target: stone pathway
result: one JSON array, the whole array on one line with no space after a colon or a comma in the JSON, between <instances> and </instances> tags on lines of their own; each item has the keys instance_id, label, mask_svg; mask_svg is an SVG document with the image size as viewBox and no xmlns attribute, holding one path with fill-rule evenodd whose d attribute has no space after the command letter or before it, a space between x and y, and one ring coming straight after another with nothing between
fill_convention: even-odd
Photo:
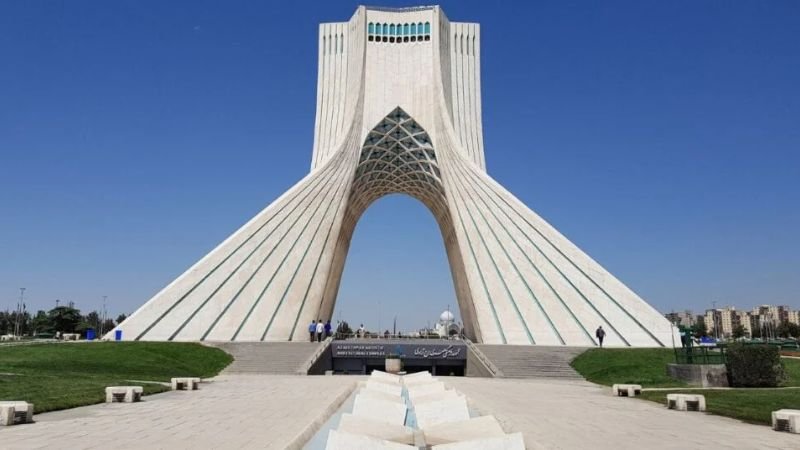
<instances>
[{"instance_id":1,"label":"stone pathway","mask_svg":"<svg viewBox=\"0 0 800 450\"><path fill-rule=\"evenodd\" d=\"M34 416L37 423L0 428L0 449L60 448L79 449L199 449L299 448L365 377L337 376L225 375L201 386L201 390L192 392L170 392L148 397L138 404L102 404ZM655 403L634 399L612 397L606 389L586 382L440 377L442 381L467 395L471 408L496 416L508 433L522 432L528 449L677 449L682 448L745 449L800 449L800 435L774 432L769 427L745 424L735 420L706 414L671 411Z\"/></svg>"},{"instance_id":2,"label":"stone pathway","mask_svg":"<svg viewBox=\"0 0 800 450\"><path fill-rule=\"evenodd\" d=\"M649 401L611 396L609 389L586 382L461 378L445 378L445 382L466 395L472 407L484 414L494 414L508 432L518 431L523 432L527 449L675 449L698 448L729 449L800 449L800 435L776 432L765 426L749 425L733 419L701 413L676 412Z\"/></svg>"},{"instance_id":3,"label":"stone pathway","mask_svg":"<svg viewBox=\"0 0 800 450\"><path fill-rule=\"evenodd\" d=\"M66 448L73 449L194 449L299 448L354 389L359 378L252 375L218 376L213 382L202 384L199 391L177 391L146 397L144 402L129 404L102 404L33 416L37 423L0 428L0 449Z\"/></svg>"}]
</instances>

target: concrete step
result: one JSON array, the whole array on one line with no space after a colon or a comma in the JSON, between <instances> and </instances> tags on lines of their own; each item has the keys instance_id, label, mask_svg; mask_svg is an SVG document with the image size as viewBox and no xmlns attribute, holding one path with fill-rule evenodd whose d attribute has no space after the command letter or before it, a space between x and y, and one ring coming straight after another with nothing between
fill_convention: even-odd
<instances>
[{"instance_id":1,"label":"concrete step","mask_svg":"<svg viewBox=\"0 0 800 450\"><path fill-rule=\"evenodd\" d=\"M322 344L306 342L301 343L293 342L222 342L218 343L207 343L225 351L234 357L234 362L225 369L225 373L254 373L277 374L295 374Z\"/></svg>"},{"instance_id":2,"label":"concrete step","mask_svg":"<svg viewBox=\"0 0 800 450\"><path fill-rule=\"evenodd\" d=\"M548 347L528 345L496 345L476 344L477 348L508 378L536 378L583 379L570 365L571 360L586 349L585 348L571 347Z\"/></svg>"}]
</instances>

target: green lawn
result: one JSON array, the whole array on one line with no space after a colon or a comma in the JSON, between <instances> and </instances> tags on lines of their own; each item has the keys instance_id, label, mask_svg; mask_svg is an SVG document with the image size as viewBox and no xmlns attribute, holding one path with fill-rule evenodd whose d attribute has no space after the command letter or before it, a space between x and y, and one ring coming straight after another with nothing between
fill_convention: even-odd
<instances>
[{"instance_id":1,"label":"green lawn","mask_svg":"<svg viewBox=\"0 0 800 450\"><path fill-rule=\"evenodd\" d=\"M666 375L666 364L674 362L675 357L672 349L604 349L594 348L582 353L572 361L572 366L586 379L597 384L608 385L624 383L640 384L644 387L683 387L687 384Z\"/></svg>"},{"instance_id":2,"label":"green lawn","mask_svg":"<svg viewBox=\"0 0 800 450\"><path fill-rule=\"evenodd\" d=\"M34 403L36 412L55 410L96 403L104 401L104 387L114 385L132 385L131 380L164 382L175 376L209 377L215 375L232 361L231 357L221 350L191 343L139 342L97 342L91 343L50 344L0 347L0 400L23 400ZM161 385L141 383L146 395L163 391L169 388Z\"/></svg>"},{"instance_id":3,"label":"green lawn","mask_svg":"<svg viewBox=\"0 0 800 450\"><path fill-rule=\"evenodd\" d=\"M705 395L709 412L739 419L750 423L771 424L771 411L784 408L796 409L800 403L800 389L749 389L745 388L725 390L680 390L687 385L666 375L666 364L674 362L673 349L595 349L586 350L573 361L572 366L589 381L604 385L619 383L641 384L643 388L666 387L677 389L666 391L644 391L641 398L666 404L666 394L676 392L697 393ZM782 358L787 377L782 386L800 386L800 359Z\"/></svg>"},{"instance_id":4,"label":"green lawn","mask_svg":"<svg viewBox=\"0 0 800 450\"><path fill-rule=\"evenodd\" d=\"M785 383L782 383L786 386L800 386L800 359L781 358L784 364L786 377Z\"/></svg>"},{"instance_id":5,"label":"green lawn","mask_svg":"<svg viewBox=\"0 0 800 450\"><path fill-rule=\"evenodd\" d=\"M796 409L800 403L800 389L744 389L718 390L694 390L646 391L642 393L642 398L666 405L666 394L683 392L693 394L701 394L705 396L708 412L738 419L752 423L771 425L771 412L780 409Z\"/></svg>"}]
</instances>

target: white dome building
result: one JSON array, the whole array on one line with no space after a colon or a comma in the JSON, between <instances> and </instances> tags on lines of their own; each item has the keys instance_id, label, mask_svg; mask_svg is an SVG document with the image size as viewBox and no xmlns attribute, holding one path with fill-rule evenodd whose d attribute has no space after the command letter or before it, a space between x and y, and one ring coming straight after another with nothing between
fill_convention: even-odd
<instances>
[{"instance_id":1,"label":"white dome building","mask_svg":"<svg viewBox=\"0 0 800 450\"><path fill-rule=\"evenodd\" d=\"M439 321L435 324L434 330L440 337L457 336L461 334L461 327L456 323L454 314L449 309L444 311L440 314Z\"/></svg>"}]
</instances>

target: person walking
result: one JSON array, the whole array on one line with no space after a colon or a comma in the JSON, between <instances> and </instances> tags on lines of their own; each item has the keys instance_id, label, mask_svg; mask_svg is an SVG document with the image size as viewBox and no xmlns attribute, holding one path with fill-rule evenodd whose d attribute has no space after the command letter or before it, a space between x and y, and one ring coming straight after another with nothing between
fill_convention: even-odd
<instances>
[{"instance_id":1,"label":"person walking","mask_svg":"<svg viewBox=\"0 0 800 450\"><path fill-rule=\"evenodd\" d=\"M317 342L321 342L322 340L322 336L325 330L325 326L320 318L316 326Z\"/></svg>"},{"instance_id":2,"label":"person walking","mask_svg":"<svg viewBox=\"0 0 800 450\"><path fill-rule=\"evenodd\" d=\"M606 334L605 330L600 325L596 331L596 338L598 339L600 347L601 349L603 346L603 341Z\"/></svg>"},{"instance_id":3,"label":"person walking","mask_svg":"<svg viewBox=\"0 0 800 450\"><path fill-rule=\"evenodd\" d=\"M327 320L324 326L325 336L326 338L331 336L332 329L331 325L330 320Z\"/></svg>"},{"instance_id":4,"label":"person walking","mask_svg":"<svg viewBox=\"0 0 800 450\"><path fill-rule=\"evenodd\" d=\"M313 319L310 325L309 324L308 330L310 334L310 341L314 343L315 338L316 328L317 328L316 323Z\"/></svg>"}]
</instances>

